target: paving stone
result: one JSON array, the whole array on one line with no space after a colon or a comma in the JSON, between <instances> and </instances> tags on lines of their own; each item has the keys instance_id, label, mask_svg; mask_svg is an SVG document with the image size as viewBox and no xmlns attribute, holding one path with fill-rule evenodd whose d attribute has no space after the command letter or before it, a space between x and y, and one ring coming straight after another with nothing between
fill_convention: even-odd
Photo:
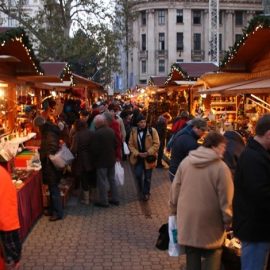
<instances>
[{"instance_id":1,"label":"paving stone","mask_svg":"<svg viewBox=\"0 0 270 270\"><path fill-rule=\"evenodd\" d=\"M170 182L168 179L168 171L165 169L154 170L152 178L151 197L148 202L141 202L137 192L137 188L130 165L126 162L123 163L125 171L125 185L119 188L120 200L120 207L111 206L106 209L100 209L92 205L88 206L81 205L76 197L72 197L65 210L65 216L63 220L55 222L49 222L47 217L41 217L23 244L23 252L20 269L27 270L49 269L78 270L162 270L185 269L185 255L178 258L169 257L167 251L161 251L155 248L155 243L158 236L158 232L159 228L162 224L167 222L168 214L168 201Z\"/></svg>"}]
</instances>

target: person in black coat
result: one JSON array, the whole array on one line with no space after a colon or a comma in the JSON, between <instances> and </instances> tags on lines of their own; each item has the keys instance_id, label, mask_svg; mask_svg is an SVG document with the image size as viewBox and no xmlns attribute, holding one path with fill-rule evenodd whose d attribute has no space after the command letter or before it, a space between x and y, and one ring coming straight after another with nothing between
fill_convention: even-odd
<instances>
[{"instance_id":1,"label":"person in black coat","mask_svg":"<svg viewBox=\"0 0 270 270\"><path fill-rule=\"evenodd\" d=\"M207 124L205 120L201 118L194 118L189 125L188 125L178 133L175 136L174 140L172 144L171 156L169 170L169 176L171 181L173 181L173 179L179 165L184 158L188 155L189 151L194 150L199 146L197 142L199 138L203 136L207 128Z\"/></svg>"},{"instance_id":2,"label":"person in black coat","mask_svg":"<svg viewBox=\"0 0 270 270\"><path fill-rule=\"evenodd\" d=\"M59 185L62 173L54 166L49 157L49 155L55 155L60 148L60 131L59 127L49 121L47 121L41 116L37 116L34 120L34 125L39 128L41 136L41 143L39 151L42 168L42 178L44 184L48 184L48 188L50 193L50 209L49 214L51 215L49 219L51 221L55 221L63 218L63 211L61 199L60 190L58 186Z\"/></svg>"},{"instance_id":3,"label":"person in black coat","mask_svg":"<svg viewBox=\"0 0 270 270\"><path fill-rule=\"evenodd\" d=\"M258 120L256 127L256 133L255 137L249 139L246 146L239 159L236 170L234 182L235 184L235 190L233 202L233 228L235 236L241 240L242 244L242 248L241 259L242 269L248 270L252 269L263 270L270 247L270 156L269 152L270 148L270 114L267 114Z\"/></svg>"},{"instance_id":4,"label":"person in black coat","mask_svg":"<svg viewBox=\"0 0 270 270\"><path fill-rule=\"evenodd\" d=\"M108 127L107 120L103 114L95 116L94 122L96 129L93 140L93 156L95 157L94 162L96 168L97 178L97 187L99 195L99 201L93 204L98 207L108 207L110 203L114 205L119 205L118 189L116 185L115 178L115 173L116 153L117 143L115 134L112 128ZM108 184L109 184L112 197L110 201L108 198Z\"/></svg>"},{"instance_id":5,"label":"person in black coat","mask_svg":"<svg viewBox=\"0 0 270 270\"><path fill-rule=\"evenodd\" d=\"M224 136L227 140L227 145L226 150L223 157L224 162L227 164L230 169L232 173L232 175L234 175L238 160L241 154L244 149L245 145L244 141L242 137L237 131L231 130L229 131L227 131L223 134Z\"/></svg>"},{"instance_id":6,"label":"person in black coat","mask_svg":"<svg viewBox=\"0 0 270 270\"><path fill-rule=\"evenodd\" d=\"M87 128L87 122L79 119L75 121L75 133L73 137L71 148L72 153L75 155L74 167L76 177L80 180L82 189L82 198L81 203L89 205L90 201L91 188L95 187L96 182L96 178L94 166L93 146L93 142L94 132Z\"/></svg>"}]
</instances>

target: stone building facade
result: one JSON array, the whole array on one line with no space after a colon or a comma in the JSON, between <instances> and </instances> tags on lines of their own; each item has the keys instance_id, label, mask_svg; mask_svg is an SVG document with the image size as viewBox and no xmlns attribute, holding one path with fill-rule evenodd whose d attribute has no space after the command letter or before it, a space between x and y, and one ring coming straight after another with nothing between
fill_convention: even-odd
<instances>
[{"instance_id":1,"label":"stone building facade","mask_svg":"<svg viewBox=\"0 0 270 270\"><path fill-rule=\"evenodd\" d=\"M209 2L204 0L168 1L152 1L138 1L134 2L133 10L137 15L136 19L132 22L132 36L134 43L134 47L130 50L128 65L129 72L128 85L131 87L137 84L142 84L146 83L150 76L166 76L170 71L171 65L176 62L208 62L211 51L211 47L208 40L209 32ZM221 0L219 4L219 43L220 59L221 61L225 51L229 49L242 35L242 30L255 15L263 13L263 7L262 0Z\"/></svg>"}]
</instances>

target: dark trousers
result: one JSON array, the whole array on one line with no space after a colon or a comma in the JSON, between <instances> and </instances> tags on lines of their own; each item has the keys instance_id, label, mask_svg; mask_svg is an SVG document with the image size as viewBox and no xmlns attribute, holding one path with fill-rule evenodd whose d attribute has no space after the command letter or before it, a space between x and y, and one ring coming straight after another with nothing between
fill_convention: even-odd
<instances>
[{"instance_id":1,"label":"dark trousers","mask_svg":"<svg viewBox=\"0 0 270 270\"><path fill-rule=\"evenodd\" d=\"M162 163L163 156L165 143L165 138L161 138L160 140L160 144L158 152L157 165L161 165Z\"/></svg>"},{"instance_id":2,"label":"dark trousers","mask_svg":"<svg viewBox=\"0 0 270 270\"><path fill-rule=\"evenodd\" d=\"M139 188L141 192L145 195L149 195L150 193L151 183L152 169L145 169L144 162L144 160L138 160L138 161L135 165L134 171Z\"/></svg>"},{"instance_id":3,"label":"dark trousers","mask_svg":"<svg viewBox=\"0 0 270 270\"><path fill-rule=\"evenodd\" d=\"M82 172L80 177L81 181L81 184L83 191L88 191L92 188L95 187L96 183L96 171L94 170L90 171L84 171Z\"/></svg>"},{"instance_id":4,"label":"dark trousers","mask_svg":"<svg viewBox=\"0 0 270 270\"><path fill-rule=\"evenodd\" d=\"M202 268L201 262L201 258L205 258L205 269L210 270L220 270L221 264L221 262L222 248L208 250L206 249L197 248L193 247L187 247L186 245L186 250L187 270L201 270Z\"/></svg>"},{"instance_id":5,"label":"dark trousers","mask_svg":"<svg viewBox=\"0 0 270 270\"><path fill-rule=\"evenodd\" d=\"M54 183L52 184L48 184L48 188L50 193L50 210L53 215L55 215L60 218L63 218L63 209L62 205L60 189L59 190L58 184Z\"/></svg>"}]
</instances>

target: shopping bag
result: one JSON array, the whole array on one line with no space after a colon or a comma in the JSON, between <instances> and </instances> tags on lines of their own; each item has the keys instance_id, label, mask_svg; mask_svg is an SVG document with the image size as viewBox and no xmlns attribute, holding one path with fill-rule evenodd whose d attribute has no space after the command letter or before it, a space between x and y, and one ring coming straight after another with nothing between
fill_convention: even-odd
<instances>
[{"instance_id":1,"label":"shopping bag","mask_svg":"<svg viewBox=\"0 0 270 270\"><path fill-rule=\"evenodd\" d=\"M73 161L74 157L73 155L66 145L67 144L63 144L60 149L57 153L53 155L49 155L50 160L51 160L55 167L59 169L63 169Z\"/></svg>"},{"instance_id":2,"label":"shopping bag","mask_svg":"<svg viewBox=\"0 0 270 270\"><path fill-rule=\"evenodd\" d=\"M119 161L118 160L115 164L115 180L117 185L124 185L124 169Z\"/></svg>"},{"instance_id":3,"label":"shopping bag","mask_svg":"<svg viewBox=\"0 0 270 270\"><path fill-rule=\"evenodd\" d=\"M130 151L126 142L123 142L123 147L124 153L125 155L129 155L130 153Z\"/></svg>"},{"instance_id":4,"label":"shopping bag","mask_svg":"<svg viewBox=\"0 0 270 270\"><path fill-rule=\"evenodd\" d=\"M185 254L185 250L184 246L180 246L178 243L177 236L177 227L176 216L169 216L168 226L169 236L169 243L168 252L170 256L178 256L184 254Z\"/></svg>"},{"instance_id":5,"label":"shopping bag","mask_svg":"<svg viewBox=\"0 0 270 270\"><path fill-rule=\"evenodd\" d=\"M160 227L159 231L159 235L155 246L160 250L166 250L168 249L169 241L168 227L168 223L164 224Z\"/></svg>"}]
</instances>

